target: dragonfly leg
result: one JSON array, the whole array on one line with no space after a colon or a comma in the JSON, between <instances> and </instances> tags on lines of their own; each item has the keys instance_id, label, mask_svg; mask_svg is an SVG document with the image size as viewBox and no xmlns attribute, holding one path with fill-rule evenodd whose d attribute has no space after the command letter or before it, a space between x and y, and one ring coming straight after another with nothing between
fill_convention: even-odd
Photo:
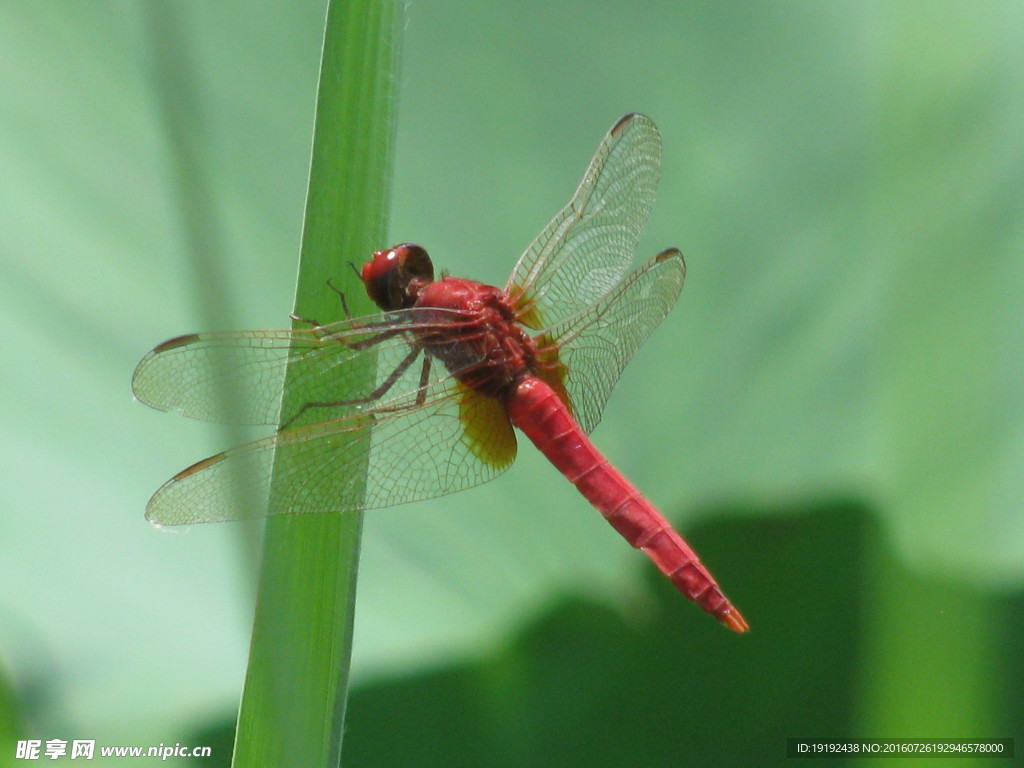
<instances>
[{"instance_id":1,"label":"dragonfly leg","mask_svg":"<svg viewBox=\"0 0 1024 768\"><path fill-rule=\"evenodd\" d=\"M393 413L420 407L426 402L427 389L429 382L429 378L431 366L431 358L425 354L423 361L421 372L420 383L415 402L411 404L402 404L387 408L380 408L374 409L374 413Z\"/></svg>"},{"instance_id":2,"label":"dragonfly leg","mask_svg":"<svg viewBox=\"0 0 1024 768\"><path fill-rule=\"evenodd\" d=\"M340 301L345 318L351 320L353 316L348 306L346 296L344 292L333 283L333 276L326 281L327 286L336 293ZM321 323L315 319L302 316L295 313L290 313L289 317L295 322L309 325L315 328L324 327ZM352 262L348 262L356 272L357 276L359 276L358 270Z\"/></svg>"},{"instance_id":3,"label":"dragonfly leg","mask_svg":"<svg viewBox=\"0 0 1024 768\"><path fill-rule=\"evenodd\" d=\"M294 313L289 313L289 318L296 323L307 324L315 328L323 327L317 320L301 316L293 312Z\"/></svg>"},{"instance_id":4,"label":"dragonfly leg","mask_svg":"<svg viewBox=\"0 0 1024 768\"><path fill-rule=\"evenodd\" d=\"M345 318L351 320L353 316L350 312L344 292L332 283L333 278L328 278L327 283L328 287L338 295ZM288 315L294 322L309 325L315 328L320 328L324 325L315 319L302 316L293 312Z\"/></svg>"},{"instance_id":5,"label":"dragonfly leg","mask_svg":"<svg viewBox=\"0 0 1024 768\"><path fill-rule=\"evenodd\" d=\"M424 355L424 358L421 371L419 389L417 393L416 402L416 406L422 406L425 402L429 380L431 364L431 359L429 355Z\"/></svg>"},{"instance_id":6,"label":"dragonfly leg","mask_svg":"<svg viewBox=\"0 0 1024 768\"><path fill-rule=\"evenodd\" d=\"M333 278L328 278L327 283L328 287L338 295L342 308L342 309L346 319L352 319L353 315L351 313L347 304L345 293L333 283Z\"/></svg>"},{"instance_id":7,"label":"dragonfly leg","mask_svg":"<svg viewBox=\"0 0 1024 768\"><path fill-rule=\"evenodd\" d=\"M280 425L278 431L283 431L292 425L308 410L314 408L326 408L363 405L378 400L386 394L409 368L422 351L419 347L413 346L405 357L376 389L365 397L333 401L305 402L294 415ZM421 405L425 397L426 387L425 379L429 372L429 358L425 358L425 364L424 371L421 375L421 383L417 396L417 405Z\"/></svg>"}]
</instances>

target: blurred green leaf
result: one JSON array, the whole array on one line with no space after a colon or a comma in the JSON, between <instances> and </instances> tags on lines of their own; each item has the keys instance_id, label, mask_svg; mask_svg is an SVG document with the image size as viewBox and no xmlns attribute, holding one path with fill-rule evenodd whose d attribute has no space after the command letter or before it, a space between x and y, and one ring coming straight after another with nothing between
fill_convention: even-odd
<instances>
[{"instance_id":1,"label":"blurred green leaf","mask_svg":"<svg viewBox=\"0 0 1024 768\"><path fill-rule=\"evenodd\" d=\"M497 766L548 765L570 766L677 765L723 766L783 764L787 736L850 733L859 653L858 623L864 607L864 582L856 573L870 536L868 518L856 504L840 503L799 510L771 510L781 515L770 523L737 509L747 520L701 526L692 539L713 563L731 560L743 565L723 570L752 623L751 633L738 638L707 621L651 573L649 599L636 601L617 612L595 602L558 597L503 644L475 660L356 689L353 694L347 746L352 763L379 766L444 766L459 754L461 764ZM838 538L848 545L826 561L820 556Z\"/></svg>"}]
</instances>

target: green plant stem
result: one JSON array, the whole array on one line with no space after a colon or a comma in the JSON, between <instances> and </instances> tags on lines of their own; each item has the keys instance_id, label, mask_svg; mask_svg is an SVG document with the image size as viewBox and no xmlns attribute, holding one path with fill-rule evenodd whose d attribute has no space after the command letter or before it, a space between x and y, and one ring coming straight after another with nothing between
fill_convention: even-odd
<instances>
[{"instance_id":1,"label":"green plant stem","mask_svg":"<svg viewBox=\"0 0 1024 768\"><path fill-rule=\"evenodd\" d=\"M239 716L233 764L237 768L252 766L339 766L349 671L361 514L274 516L267 523L248 668ZM337 278L358 309L357 295L363 293L344 263L360 260L384 245L396 95L400 7L390 0L330 0L327 15L295 310L296 315L327 323L343 313L336 295L325 285L330 277ZM300 390L286 384L285 401L303 396Z\"/></svg>"}]
</instances>

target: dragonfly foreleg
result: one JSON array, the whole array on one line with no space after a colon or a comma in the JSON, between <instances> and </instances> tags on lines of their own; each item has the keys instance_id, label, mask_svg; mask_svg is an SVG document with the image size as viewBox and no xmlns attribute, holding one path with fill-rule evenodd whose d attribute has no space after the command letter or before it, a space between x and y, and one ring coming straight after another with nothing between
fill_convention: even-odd
<instances>
[{"instance_id":1,"label":"dragonfly foreleg","mask_svg":"<svg viewBox=\"0 0 1024 768\"><path fill-rule=\"evenodd\" d=\"M348 307L345 293L332 282L334 278L330 278L325 282L329 288L336 293L339 298L345 318L351 320L353 316ZM315 319L302 316L293 312L289 314L290 319L298 323L311 325L314 329L324 327L324 325Z\"/></svg>"},{"instance_id":2,"label":"dragonfly foreleg","mask_svg":"<svg viewBox=\"0 0 1024 768\"><path fill-rule=\"evenodd\" d=\"M342 307L345 318L351 320L353 316L350 311L347 302L345 294L341 289L334 285L333 278L328 278L327 283L328 287L337 294Z\"/></svg>"},{"instance_id":3,"label":"dragonfly foreleg","mask_svg":"<svg viewBox=\"0 0 1024 768\"><path fill-rule=\"evenodd\" d=\"M312 326L314 329L322 327L322 326L317 320L303 317L293 312L289 313L289 317L293 322Z\"/></svg>"}]
</instances>

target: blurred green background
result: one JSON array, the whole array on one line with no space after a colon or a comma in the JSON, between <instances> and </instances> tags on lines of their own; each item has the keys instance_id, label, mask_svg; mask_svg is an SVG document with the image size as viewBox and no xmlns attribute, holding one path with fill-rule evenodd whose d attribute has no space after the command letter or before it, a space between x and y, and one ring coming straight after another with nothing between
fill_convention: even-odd
<instances>
[{"instance_id":1,"label":"blurred green background","mask_svg":"<svg viewBox=\"0 0 1024 768\"><path fill-rule=\"evenodd\" d=\"M1024 8L1017 2L530 2L410 3L406 15L391 241L416 240L449 272L501 284L521 250L569 197L603 132L624 112L643 111L659 122L665 144L662 183L641 256L675 245L688 255L689 279L678 307L625 371L595 441L682 528L753 628L736 637L694 608L620 539L534 451L525 449L512 472L476 491L366 516L346 754L352 766L783 765L787 737L1017 737L1023 737L1024 417ZM284 327L292 303L325 3L65 2L0 5L0 316L4 325L0 635L0 766L18 738L89 738L105 744L215 744L215 764L226 764L245 665L253 596L254 531L237 525L158 533L141 518L148 495L177 470L239 438L235 433L150 411L132 401L128 383L138 357L163 338L205 328Z\"/></svg>"}]
</instances>

